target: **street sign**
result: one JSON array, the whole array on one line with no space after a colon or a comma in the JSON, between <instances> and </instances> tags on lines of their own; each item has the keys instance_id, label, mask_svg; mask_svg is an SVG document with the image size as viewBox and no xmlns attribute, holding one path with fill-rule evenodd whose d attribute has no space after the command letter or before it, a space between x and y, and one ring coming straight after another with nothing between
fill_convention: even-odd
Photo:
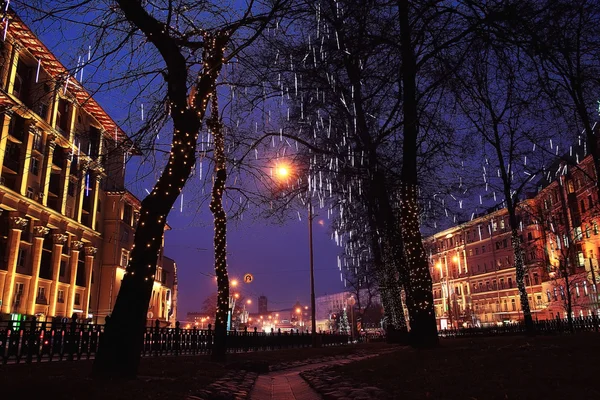
<instances>
[{"instance_id":1,"label":"street sign","mask_svg":"<svg viewBox=\"0 0 600 400\"><path fill-rule=\"evenodd\" d=\"M251 283L253 280L253 275L248 273L244 275L244 279L243 277L245 283Z\"/></svg>"}]
</instances>

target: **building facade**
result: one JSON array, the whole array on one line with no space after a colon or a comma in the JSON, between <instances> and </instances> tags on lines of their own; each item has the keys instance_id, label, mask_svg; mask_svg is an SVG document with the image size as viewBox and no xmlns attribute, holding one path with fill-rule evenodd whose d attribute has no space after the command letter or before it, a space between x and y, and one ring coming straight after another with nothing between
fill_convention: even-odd
<instances>
[{"instance_id":1,"label":"building facade","mask_svg":"<svg viewBox=\"0 0 600 400\"><path fill-rule=\"evenodd\" d=\"M545 178L539 181L537 192L518 204L518 234L525 270L524 281L533 319L566 318L567 302L572 302L572 316L588 316L599 312L597 287L600 280L598 268L600 253L599 219L600 215L595 176L591 156L583 157L583 148L571 149L572 160L566 159L551 167ZM524 319L517 287L510 227L507 209L497 209L426 238L424 244L428 253L433 284L434 303L438 328L494 325L518 321Z\"/></svg>"},{"instance_id":2,"label":"building facade","mask_svg":"<svg viewBox=\"0 0 600 400\"><path fill-rule=\"evenodd\" d=\"M9 22L5 38L0 44L0 242L0 316L5 319L18 319L33 315L42 318L78 316L100 322L111 311L124 269L124 254L131 248L139 201L124 189L125 160L128 150L133 149L126 135L81 85L17 16L9 12ZM166 268L159 264L167 279L158 279L149 312L167 321L174 313L173 293L176 289L176 268L171 259Z\"/></svg>"},{"instance_id":3,"label":"building facade","mask_svg":"<svg viewBox=\"0 0 600 400\"><path fill-rule=\"evenodd\" d=\"M268 312L268 300L266 296L262 295L258 297L258 313L261 314L267 314Z\"/></svg>"}]
</instances>

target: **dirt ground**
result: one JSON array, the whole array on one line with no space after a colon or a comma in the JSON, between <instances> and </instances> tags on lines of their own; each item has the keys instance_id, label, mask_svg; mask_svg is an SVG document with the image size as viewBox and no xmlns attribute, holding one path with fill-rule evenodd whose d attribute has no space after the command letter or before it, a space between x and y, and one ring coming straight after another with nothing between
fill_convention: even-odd
<instances>
[{"instance_id":1,"label":"dirt ground","mask_svg":"<svg viewBox=\"0 0 600 400\"><path fill-rule=\"evenodd\" d=\"M427 350L417 350L406 348L374 358L334 368L335 372L354 385L379 387L385 391L388 399L460 399L477 400L500 399L600 399L599 369L600 355L600 334L589 333L570 336L507 337L442 340L440 348ZM333 387L342 380L330 382Z\"/></svg>"},{"instance_id":2,"label":"dirt ground","mask_svg":"<svg viewBox=\"0 0 600 400\"><path fill-rule=\"evenodd\" d=\"M208 356L189 356L146 358L142 359L138 379L130 381L115 381L95 380L90 378L93 361L67 361L11 365L0 365L0 399L104 399L182 399L197 392L225 375L231 369L255 369L260 372L270 365L324 357L335 356L364 352L386 347L386 344L363 344L315 349L306 348L233 354L229 355L226 363L212 363Z\"/></svg>"}]
</instances>

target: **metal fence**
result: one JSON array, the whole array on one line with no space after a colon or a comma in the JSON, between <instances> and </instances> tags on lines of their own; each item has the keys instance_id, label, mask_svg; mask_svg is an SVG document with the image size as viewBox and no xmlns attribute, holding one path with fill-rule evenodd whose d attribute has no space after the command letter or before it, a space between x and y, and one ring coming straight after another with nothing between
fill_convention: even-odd
<instances>
[{"instance_id":1,"label":"metal fence","mask_svg":"<svg viewBox=\"0 0 600 400\"><path fill-rule=\"evenodd\" d=\"M595 315L593 316L573 318L573 329L570 328L567 319L556 319L550 320L534 321L535 330L537 334L555 334L575 332L599 332L599 317ZM495 336L506 335L521 335L527 333L525 325L522 321L518 323L511 323L498 326L476 327L453 329L445 329L438 332L439 337L446 338L469 337Z\"/></svg>"},{"instance_id":2,"label":"metal fence","mask_svg":"<svg viewBox=\"0 0 600 400\"><path fill-rule=\"evenodd\" d=\"M84 324L73 320L67 323L40 322L32 321L0 321L0 359L3 364L16 363L48 362L63 360L76 360L93 358L104 333L104 325ZM178 321L175 328L159 327L157 320L155 327L147 327L143 339L143 356L168 356L210 354L214 343L214 332L209 324L208 329L181 329ZM309 347L313 345L310 332L293 331L284 333L280 331L260 332L255 330L229 331L226 343L229 353ZM349 344L348 335L319 333L316 338L322 346L331 346Z\"/></svg>"}]
</instances>

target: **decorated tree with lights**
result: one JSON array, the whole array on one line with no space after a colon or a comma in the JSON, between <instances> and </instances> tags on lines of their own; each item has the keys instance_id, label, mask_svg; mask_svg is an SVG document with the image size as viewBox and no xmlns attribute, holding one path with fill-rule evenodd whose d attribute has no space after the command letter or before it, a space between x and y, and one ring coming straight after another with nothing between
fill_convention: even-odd
<instances>
[{"instance_id":1,"label":"decorated tree with lights","mask_svg":"<svg viewBox=\"0 0 600 400\"><path fill-rule=\"evenodd\" d=\"M146 122L142 113L142 125L138 132L144 137L157 138L156 132L165 127L169 120L173 125L168 157L156 184L142 202L132 250L123 281L110 320L107 324L94 365L94 373L99 376L132 377L137 373L149 302L167 217L186 182L196 161L196 143L209 102L216 94L216 82L223 65L225 48L232 42L232 35L244 28L239 41L235 40L231 55L251 42L268 24L283 2L264 4L250 2L246 11L239 14L234 10L225 11L209 3L185 2L152 4L138 0L117 2L109 8L91 6L84 2L57 0L53 2L37 2L31 13L42 15L39 19L61 23L64 16L69 13L68 21L75 21L77 16L85 15L82 35L95 35L105 48L98 47L97 60L106 60L115 55L131 61L126 70L114 69L123 76L112 78L108 85L140 83L139 87L158 88L148 96L155 104L149 108ZM215 100L213 108L213 120L219 118ZM145 79L149 77L162 78L163 85L156 83L157 79ZM213 19L213 15L221 15L218 23ZM139 43L144 43L144 52Z\"/></svg>"},{"instance_id":2,"label":"decorated tree with lights","mask_svg":"<svg viewBox=\"0 0 600 400\"><path fill-rule=\"evenodd\" d=\"M339 314L340 315L338 325L339 333L349 335L350 333L350 327L346 310L346 307L344 307Z\"/></svg>"}]
</instances>

